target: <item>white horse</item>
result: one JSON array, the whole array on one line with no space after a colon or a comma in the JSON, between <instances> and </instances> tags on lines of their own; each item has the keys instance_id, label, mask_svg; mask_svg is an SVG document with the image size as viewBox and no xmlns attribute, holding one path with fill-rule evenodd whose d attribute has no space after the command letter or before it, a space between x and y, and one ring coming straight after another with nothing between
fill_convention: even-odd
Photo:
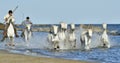
<instances>
[{"instance_id":1,"label":"white horse","mask_svg":"<svg viewBox=\"0 0 120 63\"><path fill-rule=\"evenodd\" d=\"M60 48L59 43L58 30L58 26L54 25L52 26L53 32L53 33L48 36L50 37L48 37L50 42L51 42L53 46L51 47L54 48L56 50Z\"/></svg>"},{"instance_id":2,"label":"white horse","mask_svg":"<svg viewBox=\"0 0 120 63\"><path fill-rule=\"evenodd\" d=\"M101 40L103 47L108 48L110 48L110 44L107 33L107 24L103 24L103 30L104 28L103 33L101 37Z\"/></svg>"},{"instance_id":3,"label":"white horse","mask_svg":"<svg viewBox=\"0 0 120 63\"><path fill-rule=\"evenodd\" d=\"M61 24L60 22L60 26L59 37L60 40L65 41L66 40L66 36L65 33L67 28L67 24L66 24L62 22Z\"/></svg>"},{"instance_id":4,"label":"white horse","mask_svg":"<svg viewBox=\"0 0 120 63\"><path fill-rule=\"evenodd\" d=\"M81 45L82 49L89 50L90 48L91 39L92 35L92 29L88 29L88 30L82 32L80 37Z\"/></svg>"},{"instance_id":5,"label":"white horse","mask_svg":"<svg viewBox=\"0 0 120 63\"><path fill-rule=\"evenodd\" d=\"M28 44L25 45L29 46L28 43L30 39L32 35L31 26L31 24L26 24L26 27L23 32L23 38L24 38L26 43Z\"/></svg>"},{"instance_id":6,"label":"white horse","mask_svg":"<svg viewBox=\"0 0 120 63\"><path fill-rule=\"evenodd\" d=\"M60 25L60 30L58 34L60 41L60 49L66 49L67 47L67 35L66 37L67 31L67 24L63 22L61 22Z\"/></svg>"},{"instance_id":7,"label":"white horse","mask_svg":"<svg viewBox=\"0 0 120 63\"><path fill-rule=\"evenodd\" d=\"M75 24L71 24L70 27L70 31L68 37L68 41L70 42L70 46L71 48L75 48L76 47L76 43L75 30Z\"/></svg>"},{"instance_id":8,"label":"white horse","mask_svg":"<svg viewBox=\"0 0 120 63\"><path fill-rule=\"evenodd\" d=\"M14 44L14 40L15 34L14 27L12 21L9 21L9 24L7 30L7 37L8 37L10 42L7 44L5 45L10 46L16 46Z\"/></svg>"}]
</instances>

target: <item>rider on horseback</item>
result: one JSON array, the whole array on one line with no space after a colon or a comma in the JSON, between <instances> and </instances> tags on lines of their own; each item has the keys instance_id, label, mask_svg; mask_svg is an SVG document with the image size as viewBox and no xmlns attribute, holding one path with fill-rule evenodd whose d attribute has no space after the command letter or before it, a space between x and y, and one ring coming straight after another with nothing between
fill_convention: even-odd
<instances>
[{"instance_id":1,"label":"rider on horseback","mask_svg":"<svg viewBox=\"0 0 120 63\"><path fill-rule=\"evenodd\" d=\"M23 28L21 36L22 38L24 34L24 31L26 27L27 24L32 24L32 22L31 22L29 17L26 17L26 20L23 21L22 24L24 26L24 30Z\"/></svg>"},{"instance_id":2,"label":"rider on horseback","mask_svg":"<svg viewBox=\"0 0 120 63\"><path fill-rule=\"evenodd\" d=\"M1 41L5 41L4 40L7 36L7 29L9 25L9 21L12 21L12 25L13 24L16 37L20 37L17 35L17 31L14 24L15 18L14 20L13 11L11 10L9 10L8 13L4 18L5 22L5 26L3 34L3 37Z\"/></svg>"}]
</instances>

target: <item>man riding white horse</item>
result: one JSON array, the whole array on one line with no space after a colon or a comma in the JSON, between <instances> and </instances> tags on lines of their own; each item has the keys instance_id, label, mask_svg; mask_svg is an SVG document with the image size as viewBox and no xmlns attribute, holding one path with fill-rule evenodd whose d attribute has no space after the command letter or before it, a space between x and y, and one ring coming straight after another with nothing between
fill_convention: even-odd
<instances>
[{"instance_id":1,"label":"man riding white horse","mask_svg":"<svg viewBox=\"0 0 120 63\"><path fill-rule=\"evenodd\" d=\"M31 22L29 17L26 17L26 21L25 19L22 23L23 27L24 25L23 30L21 36L22 38L24 36L24 32L27 27L28 29L28 25L30 25L30 28L32 24L32 22ZM31 32L31 28L30 29Z\"/></svg>"},{"instance_id":2,"label":"man riding white horse","mask_svg":"<svg viewBox=\"0 0 120 63\"><path fill-rule=\"evenodd\" d=\"M7 36L7 30L9 25L9 21L13 21L12 22L14 28L15 36L18 37L19 37L17 33L17 31L14 24L15 18L14 20L13 11L11 10L9 10L7 15L4 17L5 23L5 27L3 33L3 37L1 41L4 41Z\"/></svg>"},{"instance_id":3,"label":"man riding white horse","mask_svg":"<svg viewBox=\"0 0 120 63\"><path fill-rule=\"evenodd\" d=\"M8 39L9 37L9 42L5 45L10 46L15 46L14 41L15 32L14 31L14 27L11 19L8 24L7 35Z\"/></svg>"}]
</instances>

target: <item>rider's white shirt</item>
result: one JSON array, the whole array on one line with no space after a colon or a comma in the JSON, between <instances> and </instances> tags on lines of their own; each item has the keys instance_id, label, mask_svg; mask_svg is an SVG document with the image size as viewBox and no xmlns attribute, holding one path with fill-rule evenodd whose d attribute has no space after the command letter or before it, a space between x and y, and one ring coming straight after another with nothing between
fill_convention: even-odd
<instances>
[{"instance_id":1,"label":"rider's white shirt","mask_svg":"<svg viewBox=\"0 0 120 63\"><path fill-rule=\"evenodd\" d=\"M15 20L13 14L11 17L8 13L4 18L4 21L7 17L8 20L4 22L6 23L10 23L9 22L11 18L13 23Z\"/></svg>"},{"instance_id":2,"label":"rider's white shirt","mask_svg":"<svg viewBox=\"0 0 120 63\"><path fill-rule=\"evenodd\" d=\"M27 24L31 24L32 23L29 19L29 21L25 20L22 22L22 24L25 28L27 25Z\"/></svg>"}]
</instances>

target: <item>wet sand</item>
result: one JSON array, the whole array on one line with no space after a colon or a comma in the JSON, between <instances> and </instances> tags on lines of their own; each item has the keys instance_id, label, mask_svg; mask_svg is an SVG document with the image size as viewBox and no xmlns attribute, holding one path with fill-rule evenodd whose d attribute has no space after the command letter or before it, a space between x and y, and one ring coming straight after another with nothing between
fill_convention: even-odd
<instances>
[{"instance_id":1,"label":"wet sand","mask_svg":"<svg viewBox=\"0 0 120 63\"><path fill-rule=\"evenodd\" d=\"M21 55L21 54L13 54L13 53L9 53L10 52L4 51L4 50L0 50L0 63L93 63L93 62L88 62L88 61L75 61L75 60L65 60L65 59L59 59L59 58L45 58L45 57L35 57L35 56L27 56L27 55ZM95 62L94 63L95 63Z\"/></svg>"}]
</instances>

